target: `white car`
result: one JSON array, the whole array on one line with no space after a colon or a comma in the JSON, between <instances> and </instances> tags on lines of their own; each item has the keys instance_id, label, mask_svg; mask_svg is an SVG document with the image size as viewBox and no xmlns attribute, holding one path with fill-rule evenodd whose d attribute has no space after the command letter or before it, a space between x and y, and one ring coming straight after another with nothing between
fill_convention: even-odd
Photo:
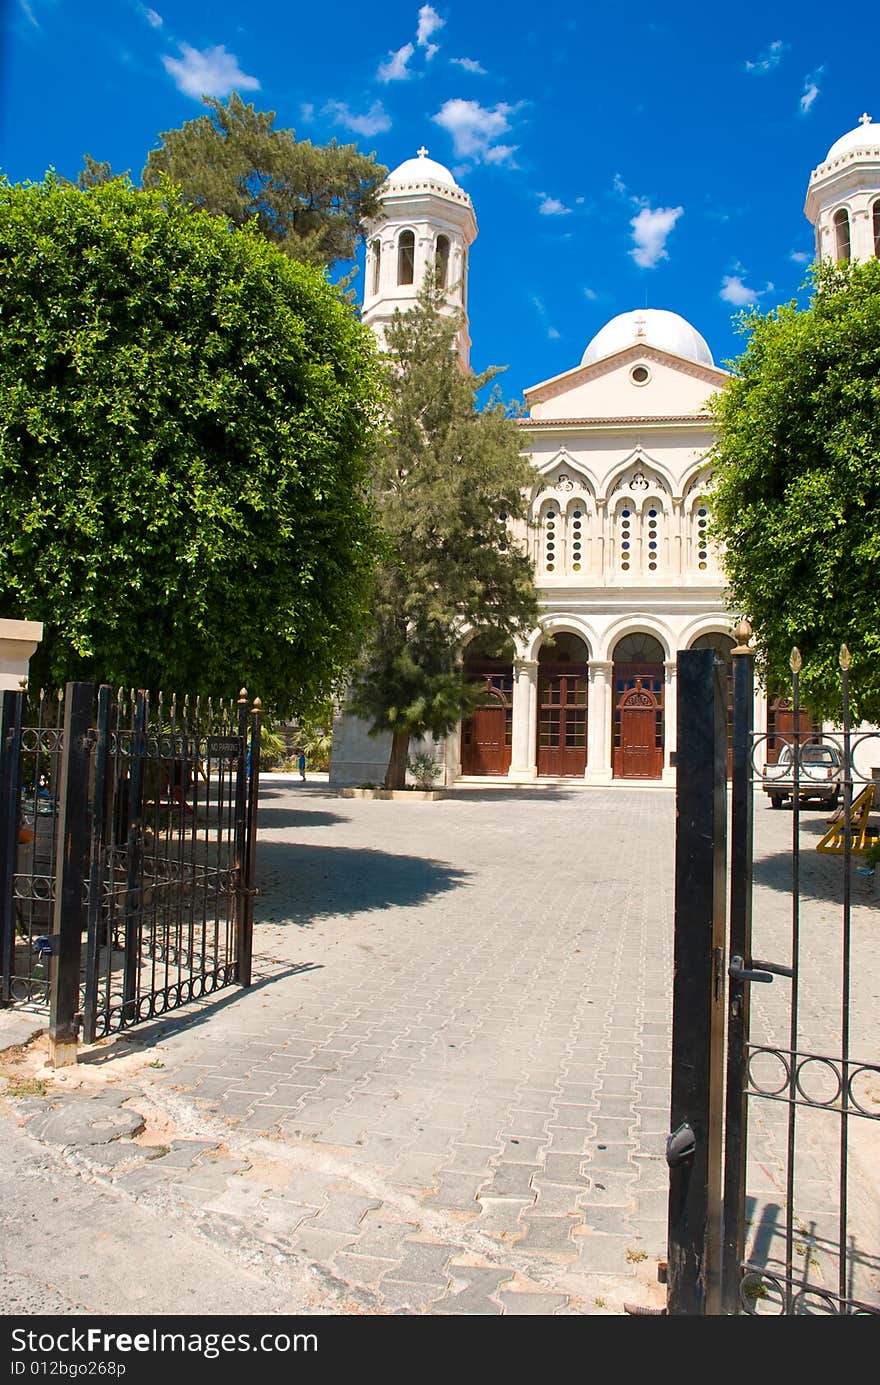
<instances>
[{"instance_id":1,"label":"white car","mask_svg":"<svg viewBox=\"0 0 880 1385\"><path fill-rule=\"evenodd\" d=\"M812 799L835 809L839 801L843 771L840 753L834 746L811 743L801 746L799 753L799 801L804 802ZM768 794L773 808L780 808L785 800L794 795L794 774L793 747L787 743L782 746L776 764L765 765L762 777L763 791Z\"/></svg>"}]
</instances>

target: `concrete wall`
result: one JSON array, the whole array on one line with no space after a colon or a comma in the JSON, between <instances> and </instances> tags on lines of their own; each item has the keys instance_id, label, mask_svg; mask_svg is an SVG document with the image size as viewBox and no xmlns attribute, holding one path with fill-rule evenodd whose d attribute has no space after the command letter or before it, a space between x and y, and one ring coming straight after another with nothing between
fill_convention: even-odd
<instances>
[{"instance_id":1,"label":"concrete wall","mask_svg":"<svg viewBox=\"0 0 880 1385\"><path fill-rule=\"evenodd\" d=\"M35 652L43 634L43 624L39 622L7 619L0 619L0 689L18 689L22 680L27 680L30 659Z\"/></svg>"}]
</instances>

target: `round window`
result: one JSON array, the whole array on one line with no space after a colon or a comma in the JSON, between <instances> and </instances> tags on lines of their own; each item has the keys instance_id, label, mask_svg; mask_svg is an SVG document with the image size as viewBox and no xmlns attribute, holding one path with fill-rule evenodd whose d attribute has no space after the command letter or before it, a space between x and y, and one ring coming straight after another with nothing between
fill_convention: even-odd
<instances>
[{"instance_id":1,"label":"round window","mask_svg":"<svg viewBox=\"0 0 880 1385\"><path fill-rule=\"evenodd\" d=\"M644 365L640 364L633 367L630 373L630 377L632 382L637 385L644 385L650 380L650 370Z\"/></svg>"}]
</instances>

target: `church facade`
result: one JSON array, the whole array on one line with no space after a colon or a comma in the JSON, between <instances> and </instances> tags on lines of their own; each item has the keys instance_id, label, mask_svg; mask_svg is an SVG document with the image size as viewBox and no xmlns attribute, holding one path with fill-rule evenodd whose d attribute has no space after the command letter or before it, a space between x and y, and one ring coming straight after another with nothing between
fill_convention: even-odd
<instances>
[{"instance_id":1,"label":"church facade","mask_svg":"<svg viewBox=\"0 0 880 1385\"><path fill-rule=\"evenodd\" d=\"M674 781L676 738L676 660L679 649L713 646L730 665L732 613L724 605L724 575L708 536L713 428L708 403L727 381L698 330L674 312L648 309L620 314L600 329L572 369L527 389L522 446L538 473L530 499L530 523L519 536L533 558L540 611L539 626L501 658L484 656L477 636L462 651L469 676L485 688L480 707L440 746L444 782L475 778L579 780L594 784ZM367 228L366 285L362 316L381 340L389 317L412 304L427 270L433 269L446 293L448 310L465 314L457 348L463 368L468 368L467 290L468 252L478 230L471 201L451 173L422 151L390 174L382 191L380 214ZM880 257L880 128L865 117L836 143L810 177L805 212L815 228L817 257L837 259ZM331 782L341 785L382 780L391 738L369 738L365 725L346 715L335 722ZM785 698L761 697L757 701L755 727L771 734L788 728Z\"/></svg>"}]
</instances>

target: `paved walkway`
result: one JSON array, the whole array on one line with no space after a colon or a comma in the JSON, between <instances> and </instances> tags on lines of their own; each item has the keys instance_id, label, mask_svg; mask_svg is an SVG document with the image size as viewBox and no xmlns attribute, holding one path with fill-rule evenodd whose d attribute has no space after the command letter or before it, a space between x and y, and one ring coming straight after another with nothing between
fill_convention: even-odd
<instances>
[{"instance_id":1,"label":"paved walkway","mask_svg":"<svg viewBox=\"0 0 880 1385\"><path fill-rule=\"evenodd\" d=\"M659 1305L658 1262L665 1254L667 1171L662 1151L668 1125L674 796L666 791L568 788L472 791L438 802L342 800L322 786L266 782L262 796L255 985L94 1047L78 1067L52 1077L48 1091L17 1103L33 1137L62 1150L69 1167L201 1233L283 1289L289 1309L328 1313L576 1314L624 1312L624 1304ZM764 926L784 932L788 902L773 861L784 858L788 814L767 812L759 805L767 862L756 902ZM779 1144L768 1128L761 1167L765 1200L778 1208ZM857 906L876 920L874 902ZM871 960L874 994L880 967Z\"/></svg>"}]
</instances>

